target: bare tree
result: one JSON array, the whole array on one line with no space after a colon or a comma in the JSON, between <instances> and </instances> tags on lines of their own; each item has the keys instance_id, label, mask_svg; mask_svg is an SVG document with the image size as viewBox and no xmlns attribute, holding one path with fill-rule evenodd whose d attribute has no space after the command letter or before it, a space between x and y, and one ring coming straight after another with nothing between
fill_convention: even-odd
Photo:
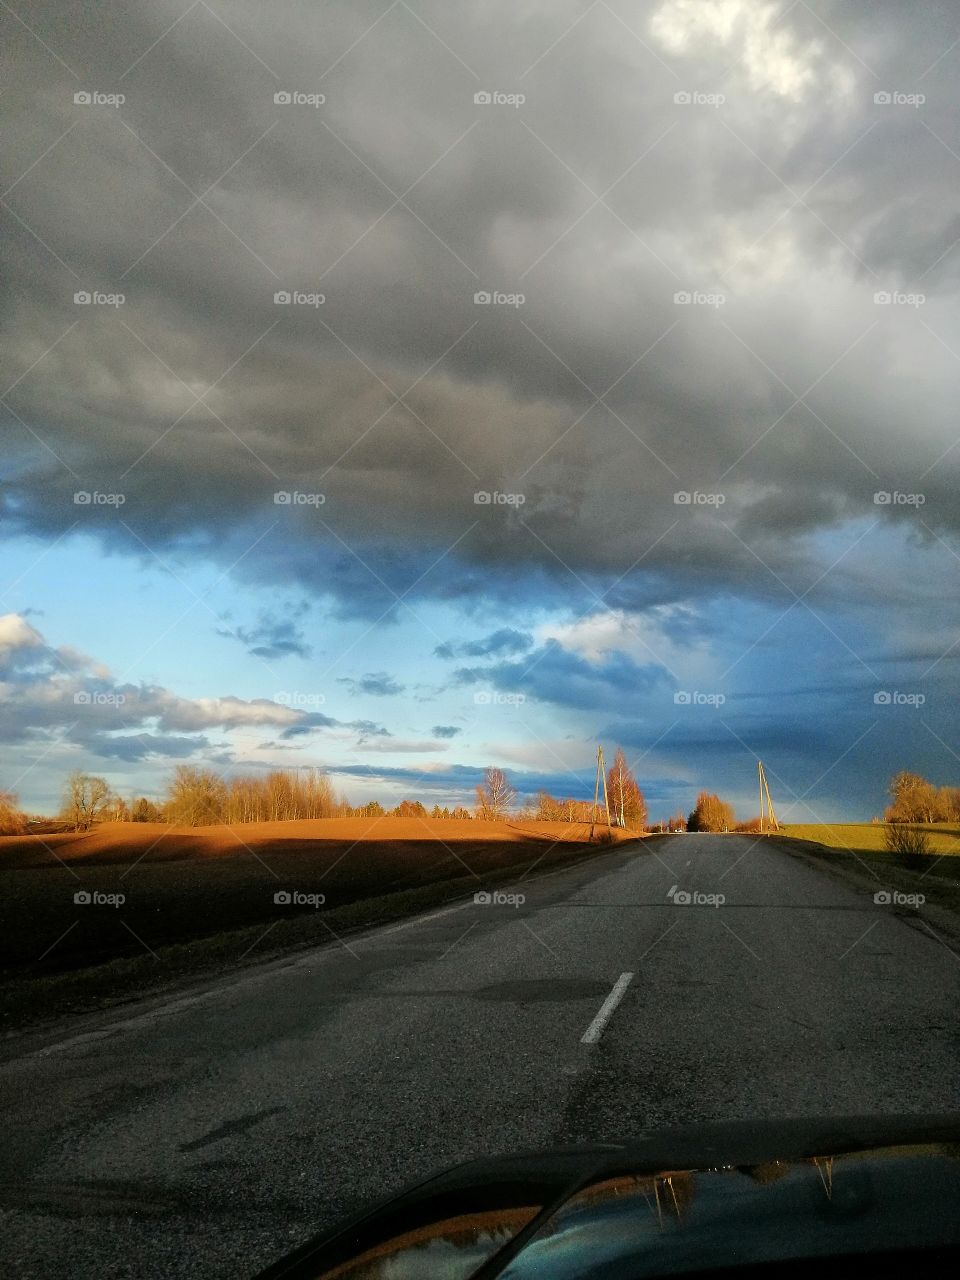
<instances>
[{"instance_id":1,"label":"bare tree","mask_svg":"<svg viewBox=\"0 0 960 1280\"><path fill-rule=\"evenodd\" d=\"M517 792L502 769L491 766L485 769L483 782L478 784L476 789L477 801L477 817L498 821L504 817L517 797Z\"/></svg>"},{"instance_id":2,"label":"bare tree","mask_svg":"<svg viewBox=\"0 0 960 1280\"><path fill-rule=\"evenodd\" d=\"M647 820L647 809L645 800L635 777L628 765L622 747L617 747L614 761L608 772L607 783L607 790L620 827L628 827L635 830L643 830Z\"/></svg>"},{"instance_id":3,"label":"bare tree","mask_svg":"<svg viewBox=\"0 0 960 1280\"><path fill-rule=\"evenodd\" d=\"M63 806L64 815L73 825L75 831L87 831L100 816L109 803L111 792L106 780L101 777L88 775L76 770L68 779L64 795Z\"/></svg>"},{"instance_id":4,"label":"bare tree","mask_svg":"<svg viewBox=\"0 0 960 1280\"><path fill-rule=\"evenodd\" d=\"M226 786L221 777L212 771L185 765L176 766L173 777L168 787L168 795L165 807L165 816L169 822L180 825L195 826L217 824L223 821L227 795Z\"/></svg>"},{"instance_id":5,"label":"bare tree","mask_svg":"<svg viewBox=\"0 0 960 1280\"><path fill-rule=\"evenodd\" d=\"M893 802L886 812L887 822L931 823L941 819L943 815L943 804L942 797L934 786L923 776L902 771L891 779L889 787Z\"/></svg>"}]
</instances>

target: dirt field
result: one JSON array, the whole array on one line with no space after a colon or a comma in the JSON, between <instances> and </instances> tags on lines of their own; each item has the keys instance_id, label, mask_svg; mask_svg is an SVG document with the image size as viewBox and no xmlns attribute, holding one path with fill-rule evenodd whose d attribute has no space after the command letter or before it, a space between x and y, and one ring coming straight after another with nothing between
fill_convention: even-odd
<instances>
[{"instance_id":1,"label":"dirt field","mask_svg":"<svg viewBox=\"0 0 960 1280\"><path fill-rule=\"evenodd\" d=\"M216 859L237 855L308 854L314 857L341 856L350 845L361 844L369 854L373 845L385 853L399 844L426 843L455 846L464 857L464 846L484 847L489 843L571 842L584 844L589 838L590 824L553 822L495 822L475 820L400 818L386 816L378 818L339 818L201 827L180 827L159 823L105 823L88 833L0 836L0 871L46 866L60 862L90 866L197 859ZM615 838L632 838L633 833L614 832Z\"/></svg>"},{"instance_id":2,"label":"dirt field","mask_svg":"<svg viewBox=\"0 0 960 1280\"><path fill-rule=\"evenodd\" d=\"M351 929L394 918L605 849L606 843L588 843L589 827L583 824L490 822L385 818L314 820L183 829L162 824L105 824L89 833L0 837L0 1022L40 1009L50 1014L89 1005L91 993L105 999L209 970L227 968L300 946L329 941ZM635 839L635 833L614 831L613 840Z\"/></svg>"}]
</instances>

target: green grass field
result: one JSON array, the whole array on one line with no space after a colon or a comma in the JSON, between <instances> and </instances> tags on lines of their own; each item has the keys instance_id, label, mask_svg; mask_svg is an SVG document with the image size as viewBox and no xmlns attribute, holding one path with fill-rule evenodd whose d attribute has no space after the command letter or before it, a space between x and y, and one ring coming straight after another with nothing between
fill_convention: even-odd
<instances>
[{"instance_id":1,"label":"green grass field","mask_svg":"<svg viewBox=\"0 0 960 1280\"><path fill-rule=\"evenodd\" d=\"M816 842L832 849L845 850L885 852L884 825L879 823L838 824L786 824L782 826L780 834L789 837ZM960 856L960 827L943 824L922 825L915 828L927 834L933 856L953 855Z\"/></svg>"}]
</instances>

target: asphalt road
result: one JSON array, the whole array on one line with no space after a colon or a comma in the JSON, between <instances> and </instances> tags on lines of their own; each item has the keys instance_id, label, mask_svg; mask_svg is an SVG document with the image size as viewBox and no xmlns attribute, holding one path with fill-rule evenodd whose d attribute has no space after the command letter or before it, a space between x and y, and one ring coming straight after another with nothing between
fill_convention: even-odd
<instances>
[{"instance_id":1,"label":"asphalt road","mask_svg":"<svg viewBox=\"0 0 960 1280\"><path fill-rule=\"evenodd\" d=\"M177 999L141 1006L57 1037L7 1044L0 1072L0 1225L5 1273L22 1277L232 1277L247 1275L362 1201L472 1155L588 1140L613 1140L707 1120L947 1110L960 1108L957 956L911 918L835 881L768 844L737 836L681 836L604 853L591 863L517 885L524 904L468 904L253 970ZM727 899L720 906L669 898L671 887Z\"/></svg>"}]
</instances>

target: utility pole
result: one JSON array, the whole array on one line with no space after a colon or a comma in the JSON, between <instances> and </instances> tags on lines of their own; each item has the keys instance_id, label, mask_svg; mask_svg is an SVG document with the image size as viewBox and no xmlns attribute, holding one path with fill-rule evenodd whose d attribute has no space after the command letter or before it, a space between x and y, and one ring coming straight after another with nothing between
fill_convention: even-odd
<instances>
[{"instance_id":1,"label":"utility pole","mask_svg":"<svg viewBox=\"0 0 960 1280\"><path fill-rule=\"evenodd\" d=\"M612 832L609 802L602 746L598 746L597 761L597 772L595 782L595 793L593 811L593 819L591 824L590 839L592 840L596 823L599 804L599 791L602 780L608 834Z\"/></svg>"},{"instance_id":2,"label":"utility pole","mask_svg":"<svg viewBox=\"0 0 960 1280\"><path fill-rule=\"evenodd\" d=\"M769 829L775 831L779 830L779 824L774 811L767 781L762 761L758 761L758 770L760 805L760 834L764 832L764 806L766 801Z\"/></svg>"}]
</instances>

